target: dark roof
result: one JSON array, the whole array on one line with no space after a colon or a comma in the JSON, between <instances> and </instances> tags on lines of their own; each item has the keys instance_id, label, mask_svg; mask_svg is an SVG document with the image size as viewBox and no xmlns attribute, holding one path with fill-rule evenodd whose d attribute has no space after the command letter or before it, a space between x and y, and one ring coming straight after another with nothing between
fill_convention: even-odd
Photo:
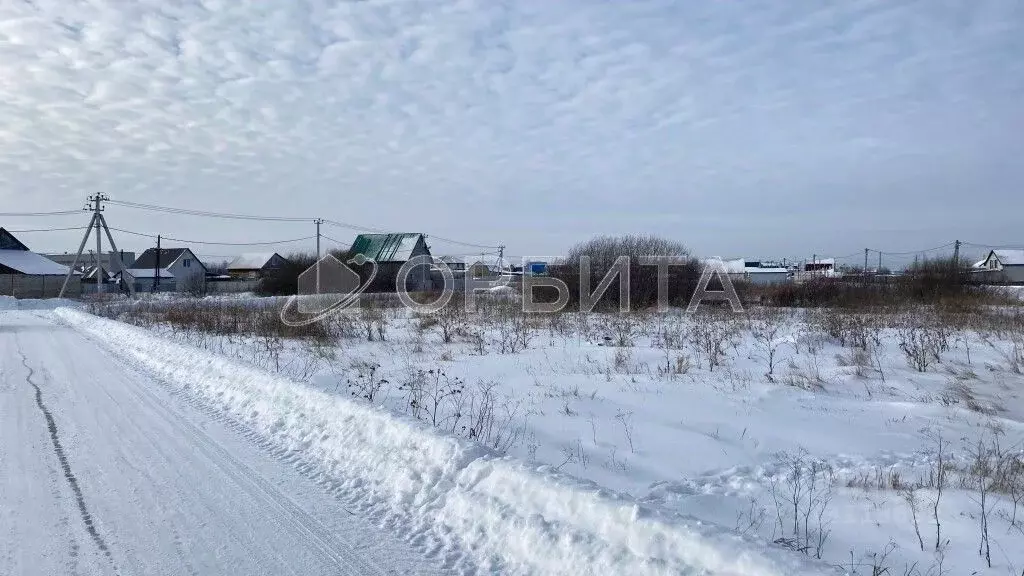
<instances>
[{"instance_id":1,"label":"dark roof","mask_svg":"<svg viewBox=\"0 0 1024 576\"><path fill-rule=\"evenodd\" d=\"M416 248L423 239L423 235L419 233L398 233L394 234L360 234L355 240L350 250L351 255L361 254L370 259L380 262L405 262L412 258Z\"/></svg>"},{"instance_id":2,"label":"dark roof","mask_svg":"<svg viewBox=\"0 0 1024 576\"><path fill-rule=\"evenodd\" d=\"M157 250L154 248L149 248L131 264L128 268L133 269L153 269L157 264ZM189 250L186 248L168 248L159 250L159 268L165 268L171 264L185 252ZM197 258L195 262L199 262L201 266L206 267Z\"/></svg>"},{"instance_id":3,"label":"dark roof","mask_svg":"<svg viewBox=\"0 0 1024 576\"><path fill-rule=\"evenodd\" d=\"M29 249L21 242L5 229L0 226L0 249L5 250L13 250L28 251Z\"/></svg>"}]
</instances>

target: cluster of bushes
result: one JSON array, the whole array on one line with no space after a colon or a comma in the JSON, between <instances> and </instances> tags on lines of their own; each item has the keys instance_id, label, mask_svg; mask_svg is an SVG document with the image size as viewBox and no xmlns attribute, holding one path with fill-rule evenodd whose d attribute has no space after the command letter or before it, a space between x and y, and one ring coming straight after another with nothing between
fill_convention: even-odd
<instances>
[{"instance_id":1,"label":"cluster of bushes","mask_svg":"<svg viewBox=\"0 0 1024 576\"><path fill-rule=\"evenodd\" d=\"M574 246L563 260L549 267L549 274L567 285L569 292L569 309L579 309L581 302L581 283L589 279L588 293L593 294L607 274L614 269L620 256L628 258L629 301L631 309L643 309L657 306L659 294L659 266L644 263L646 258L655 257L671 258L675 262L667 268L667 282L661 286L667 291L668 305L685 307L696 289L701 275L701 265L681 243L652 236L627 235L618 237L600 236ZM622 296L619 277L614 278L601 297L597 299L594 309L600 311L617 310ZM537 300L548 301L555 297L553 288L545 293L539 289ZM580 264L585 261L589 262L589 269Z\"/></svg>"}]
</instances>

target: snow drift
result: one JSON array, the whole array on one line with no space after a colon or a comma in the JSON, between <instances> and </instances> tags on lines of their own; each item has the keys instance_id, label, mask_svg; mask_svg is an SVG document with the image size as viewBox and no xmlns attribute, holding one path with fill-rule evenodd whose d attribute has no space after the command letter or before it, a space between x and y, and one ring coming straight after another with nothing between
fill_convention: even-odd
<instances>
[{"instance_id":1,"label":"snow drift","mask_svg":"<svg viewBox=\"0 0 1024 576\"><path fill-rule=\"evenodd\" d=\"M416 421L342 397L325 393L214 354L160 339L143 329L65 308L53 312L59 320L104 344L110 351L245 426L329 479L359 510L442 555L468 553L467 561L482 571L509 574L704 574L728 576L791 576L830 573L829 568L794 554L740 537L722 528L644 508L630 499L553 471L550 467L531 468L515 460L499 456L478 445L440 434Z\"/></svg>"}]
</instances>

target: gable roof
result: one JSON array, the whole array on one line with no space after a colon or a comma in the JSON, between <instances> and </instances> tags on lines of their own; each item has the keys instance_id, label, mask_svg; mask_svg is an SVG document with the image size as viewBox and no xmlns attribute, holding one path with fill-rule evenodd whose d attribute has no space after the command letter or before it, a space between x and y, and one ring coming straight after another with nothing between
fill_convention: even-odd
<instances>
[{"instance_id":1,"label":"gable roof","mask_svg":"<svg viewBox=\"0 0 1024 576\"><path fill-rule=\"evenodd\" d=\"M266 252L264 253L248 253L242 254L235 258L228 266L228 270L261 270L275 257L285 259L275 252Z\"/></svg>"},{"instance_id":2,"label":"gable roof","mask_svg":"<svg viewBox=\"0 0 1024 576\"><path fill-rule=\"evenodd\" d=\"M1 249L0 254L0 266L10 269L22 274L31 275L65 275L70 271L68 267L56 263L41 255L26 250L16 249Z\"/></svg>"},{"instance_id":3,"label":"gable roof","mask_svg":"<svg viewBox=\"0 0 1024 576\"><path fill-rule=\"evenodd\" d=\"M162 248L159 252L159 264L160 268L167 268L186 252L192 255L193 259L201 265L205 270L205 265L187 248ZM148 269L152 270L157 264L157 250L154 248L149 248L131 264L128 268L133 269Z\"/></svg>"},{"instance_id":4,"label":"gable roof","mask_svg":"<svg viewBox=\"0 0 1024 576\"><path fill-rule=\"evenodd\" d=\"M21 242L5 229L0 226L0 250L12 250L29 251L28 247Z\"/></svg>"},{"instance_id":5,"label":"gable roof","mask_svg":"<svg viewBox=\"0 0 1024 576\"><path fill-rule=\"evenodd\" d=\"M402 262L407 261L411 258L416 247L420 241L426 242L422 233L396 233L394 234L362 234L356 237L350 250L351 255L360 254L378 262Z\"/></svg>"},{"instance_id":6,"label":"gable roof","mask_svg":"<svg viewBox=\"0 0 1024 576\"><path fill-rule=\"evenodd\" d=\"M1024 265L1024 250L1011 250L1000 249L996 250L992 250L989 259L993 253L1003 266L1009 266Z\"/></svg>"}]
</instances>

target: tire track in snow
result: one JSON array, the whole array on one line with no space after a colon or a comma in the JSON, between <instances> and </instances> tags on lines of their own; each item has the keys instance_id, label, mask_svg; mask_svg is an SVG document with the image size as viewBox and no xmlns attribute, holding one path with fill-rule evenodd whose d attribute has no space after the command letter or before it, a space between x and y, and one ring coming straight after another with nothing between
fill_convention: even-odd
<instances>
[{"instance_id":1,"label":"tire track in snow","mask_svg":"<svg viewBox=\"0 0 1024 576\"><path fill-rule=\"evenodd\" d=\"M105 556L116 574L120 573L109 548L97 529L92 516L85 501L84 495L72 470L59 436L59 432L55 420L43 401L41 389L34 380L35 370L29 365L27 357L21 350L19 345L18 353L27 372L26 382L34 388L36 403L46 421L50 439L66 480L74 495L80 516L88 533L101 553Z\"/></svg>"},{"instance_id":2,"label":"tire track in snow","mask_svg":"<svg viewBox=\"0 0 1024 576\"><path fill-rule=\"evenodd\" d=\"M383 576L394 573L384 567L368 562L360 551L333 535L331 530L305 511L289 498L209 437L204 431L165 404L150 391L142 387L133 387L128 389L137 400L163 415L166 420L173 423L194 442L196 448L254 498L266 503L268 508L276 511L277 518L305 536L325 561L325 564L333 564L346 572L354 567L358 568L358 574L365 576L376 574Z\"/></svg>"}]
</instances>

